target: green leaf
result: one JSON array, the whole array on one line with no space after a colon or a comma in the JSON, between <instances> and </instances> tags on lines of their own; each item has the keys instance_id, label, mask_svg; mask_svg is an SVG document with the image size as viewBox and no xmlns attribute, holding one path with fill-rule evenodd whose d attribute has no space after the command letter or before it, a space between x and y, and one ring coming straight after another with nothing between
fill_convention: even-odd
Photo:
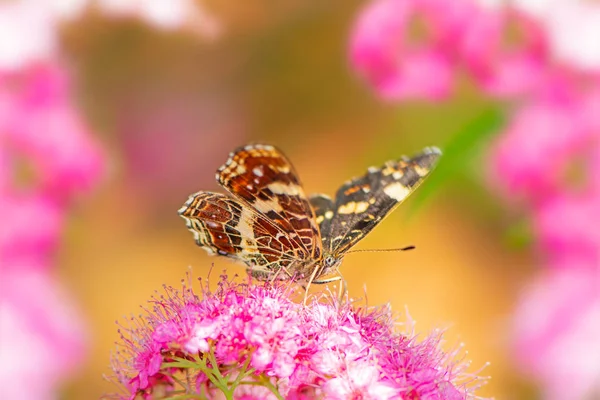
<instances>
[{"instance_id":1,"label":"green leaf","mask_svg":"<svg viewBox=\"0 0 600 400\"><path fill-rule=\"evenodd\" d=\"M504 121L503 114L498 108L490 108L484 112L461 129L457 134L453 135L451 140L444 146L440 146L443 154L436 168L413 196L410 206L408 209L407 218L411 218L424 204L426 200L444 184L466 169L473 159L476 154L475 150L477 150L483 142L498 131Z\"/></svg>"}]
</instances>

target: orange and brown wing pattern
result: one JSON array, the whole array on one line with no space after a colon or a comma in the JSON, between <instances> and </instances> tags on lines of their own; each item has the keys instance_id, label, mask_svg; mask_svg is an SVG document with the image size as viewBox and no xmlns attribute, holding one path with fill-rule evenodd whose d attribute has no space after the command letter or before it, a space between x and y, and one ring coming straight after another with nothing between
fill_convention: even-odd
<instances>
[{"instance_id":1,"label":"orange and brown wing pattern","mask_svg":"<svg viewBox=\"0 0 600 400\"><path fill-rule=\"evenodd\" d=\"M179 214L185 219L188 229L193 233L196 243L205 249L211 254L218 254L234 258L247 264L253 273L266 277L293 263L295 259L295 250L294 245L279 227L259 213L230 197L222 194L201 191L190 196L188 200L179 210Z\"/></svg>"},{"instance_id":2,"label":"orange and brown wing pattern","mask_svg":"<svg viewBox=\"0 0 600 400\"><path fill-rule=\"evenodd\" d=\"M296 251L297 260L319 259L322 252L319 232L313 211L305 194L301 183L292 165L283 153L271 145L254 144L238 148L232 153L227 161L217 172L217 181L236 198L246 203L278 227L290 240Z\"/></svg>"}]
</instances>

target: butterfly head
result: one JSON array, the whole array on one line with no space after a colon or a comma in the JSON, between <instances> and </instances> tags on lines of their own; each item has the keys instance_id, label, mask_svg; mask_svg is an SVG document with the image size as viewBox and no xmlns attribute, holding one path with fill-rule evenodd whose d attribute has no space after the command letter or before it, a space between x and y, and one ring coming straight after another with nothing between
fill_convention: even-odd
<instances>
[{"instance_id":1,"label":"butterfly head","mask_svg":"<svg viewBox=\"0 0 600 400\"><path fill-rule=\"evenodd\" d=\"M324 253L322 260L322 270L320 275L325 275L329 273L334 272L339 266L343 260L343 256L337 256L332 254Z\"/></svg>"}]
</instances>

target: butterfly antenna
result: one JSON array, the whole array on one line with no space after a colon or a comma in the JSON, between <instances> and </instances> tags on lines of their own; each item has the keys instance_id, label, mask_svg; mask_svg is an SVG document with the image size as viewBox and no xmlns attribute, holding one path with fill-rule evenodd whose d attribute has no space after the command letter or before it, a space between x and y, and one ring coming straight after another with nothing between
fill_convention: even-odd
<instances>
[{"instance_id":1,"label":"butterfly antenna","mask_svg":"<svg viewBox=\"0 0 600 400\"><path fill-rule=\"evenodd\" d=\"M352 250L347 252L346 254L352 253L363 252L386 252L405 251L412 250L416 248L414 245L410 245L402 248L381 249L370 249Z\"/></svg>"}]
</instances>

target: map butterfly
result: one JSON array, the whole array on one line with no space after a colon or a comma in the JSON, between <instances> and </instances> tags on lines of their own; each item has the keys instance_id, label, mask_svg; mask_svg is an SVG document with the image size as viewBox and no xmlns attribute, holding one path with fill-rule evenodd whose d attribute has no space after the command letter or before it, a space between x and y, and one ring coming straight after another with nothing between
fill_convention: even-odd
<instances>
[{"instance_id":1,"label":"map butterfly","mask_svg":"<svg viewBox=\"0 0 600 400\"><path fill-rule=\"evenodd\" d=\"M287 157L275 147L261 143L237 148L216 174L217 181L230 195L201 191L191 195L178 212L183 217L197 244L211 253L230 257L246 264L251 275L260 280L295 280L304 284L330 282L341 278L320 279L325 276L335 274L345 254L397 206L413 192L432 170L442 153L435 147L426 148L416 156L387 162L380 168L370 167L365 175L348 181L339 188L334 199L322 194L306 196L297 174Z\"/></svg>"}]
</instances>

